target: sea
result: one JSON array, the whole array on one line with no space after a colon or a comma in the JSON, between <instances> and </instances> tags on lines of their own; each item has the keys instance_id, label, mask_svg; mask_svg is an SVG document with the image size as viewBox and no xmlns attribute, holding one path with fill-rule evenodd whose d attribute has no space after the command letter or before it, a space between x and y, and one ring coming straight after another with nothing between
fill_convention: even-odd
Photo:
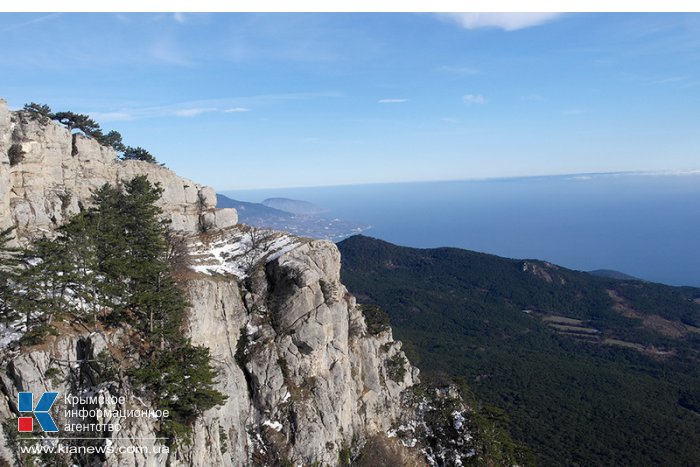
<instances>
[{"instance_id":1,"label":"sea","mask_svg":"<svg viewBox=\"0 0 700 467\"><path fill-rule=\"evenodd\" d=\"M425 248L449 246L489 253L509 258L545 260L574 270L612 269L641 279L673 285L700 286L700 172L669 174L632 173L592 174L477 180L357 185L298 188L221 191L227 196L244 201L259 202L270 197L283 197L311 202L329 209L325 214L368 227L363 234L405 246Z\"/></svg>"}]
</instances>

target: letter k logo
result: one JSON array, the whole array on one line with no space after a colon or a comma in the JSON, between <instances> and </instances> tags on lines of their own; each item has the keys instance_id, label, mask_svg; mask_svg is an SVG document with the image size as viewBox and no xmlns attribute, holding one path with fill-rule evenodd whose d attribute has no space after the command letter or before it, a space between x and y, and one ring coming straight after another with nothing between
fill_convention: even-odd
<instances>
[{"instance_id":1,"label":"letter k logo","mask_svg":"<svg viewBox=\"0 0 700 467\"><path fill-rule=\"evenodd\" d=\"M57 432L59 431L54 421L49 412L59 394L58 392L44 392L35 407L33 404L33 393L29 392L20 392L18 395L18 409L20 413L33 413L37 420L40 426L44 432ZM32 417L20 417L18 421L18 427L20 432L28 431L32 431Z\"/></svg>"}]
</instances>

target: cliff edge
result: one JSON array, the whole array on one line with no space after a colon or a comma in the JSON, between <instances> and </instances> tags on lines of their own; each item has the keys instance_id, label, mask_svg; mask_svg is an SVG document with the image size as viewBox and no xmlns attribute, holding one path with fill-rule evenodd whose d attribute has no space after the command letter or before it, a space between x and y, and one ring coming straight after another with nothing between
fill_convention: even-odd
<instances>
[{"instance_id":1,"label":"cliff edge","mask_svg":"<svg viewBox=\"0 0 700 467\"><path fill-rule=\"evenodd\" d=\"M431 397L417 390L418 370L410 364L387 324L377 327L340 281L340 254L335 244L236 224L236 210L215 208L215 191L184 179L164 167L146 162L118 160L114 151L85 136L73 134L58 124L27 121L0 101L0 227L13 226L21 245L53 231L90 202L91 191L107 183L117 186L139 174L164 188L158 205L183 237L189 260L179 279L190 304L184 332L193 344L207 347L217 374L216 389L227 398L198 417L186 436L174 440L159 438L163 414L124 371L139 358L133 348L135 333L124 323L88 325L65 317L54 323L56 331L38 344L21 343L22 328L5 322L0 347L0 465L71 465L144 466L355 465L359 458L367 465L456 465L479 456L467 420L471 411L458 396L436 393ZM52 413L59 428L75 424L83 410L90 415L92 452L45 454L22 451L23 442L53 448L77 433L50 434L35 430L30 439L18 437L18 392L59 393ZM148 415L120 417L117 431L102 429L111 420L104 415L115 411Z\"/></svg>"},{"instance_id":2,"label":"cliff edge","mask_svg":"<svg viewBox=\"0 0 700 467\"><path fill-rule=\"evenodd\" d=\"M216 194L213 189L193 182L160 165L141 161L120 161L114 149L100 145L96 140L80 134L73 134L61 125L54 122L43 124L37 121L23 118L21 112L10 111L5 101L0 98L0 228L16 227L15 235L23 243L34 237L49 232L89 202L91 191L107 183L116 186L137 175L146 175L151 183L159 183L163 189L160 205L175 231L196 232L232 226L238 222L235 209L216 209Z\"/></svg>"}]
</instances>

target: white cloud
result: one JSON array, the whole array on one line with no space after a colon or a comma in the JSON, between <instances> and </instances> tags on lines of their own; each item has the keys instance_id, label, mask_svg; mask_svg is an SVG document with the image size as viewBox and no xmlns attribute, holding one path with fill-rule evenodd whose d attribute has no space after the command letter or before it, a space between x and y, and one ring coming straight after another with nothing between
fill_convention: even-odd
<instances>
[{"instance_id":1,"label":"white cloud","mask_svg":"<svg viewBox=\"0 0 700 467\"><path fill-rule=\"evenodd\" d=\"M561 16L561 13L447 13L438 15L449 20L456 22L466 29L487 28L496 28L508 31L512 31L540 25L553 20Z\"/></svg>"},{"instance_id":2,"label":"white cloud","mask_svg":"<svg viewBox=\"0 0 700 467\"><path fill-rule=\"evenodd\" d=\"M217 111L217 108L189 108L187 109L180 109L174 111L174 115L182 117L193 117L205 113Z\"/></svg>"},{"instance_id":3,"label":"white cloud","mask_svg":"<svg viewBox=\"0 0 700 467\"><path fill-rule=\"evenodd\" d=\"M657 84L669 84L682 82L688 79L687 78L686 76L673 76L671 77L664 78L656 81Z\"/></svg>"},{"instance_id":4,"label":"white cloud","mask_svg":"<svg viewBox=\"0 0 700 467\"><path fill-rule=\"evenodd\" d=\"M180 24L185 23L186 19L185 14L180 12L177 12L173 13L173 19Z\"/></svg>"},{"instance_id":5,"label":"white cloud","mask_svg":"<svg viewBox=\"0 0 700 467\"><path fill-rule=\"evenodd\" d=\"M251 109L243 107L234 107L232 108L231 108L224 110L224 112L229 113L238 113L249 112Z\"/></svg>"},{"instance_id":6,"label":"white cloud","mask_svg":"<svg viewBox=\"0 0 700 467\"><path fill-rule=\"evenodd\" d=\"M466 104L470 105L474 104L481 105L487 102L483 95L479 94L467 94L462 97L462 101Z\"/></svg>"},{"instance_id":7,"label":"white cloud","mask_svg":"<svg viewBox=\"0 0 700 467\"><path fill-rule=\"evenodd\" d=\"M377 101L380 104L386 104L403 103L408 101L408 99L402 98L384 98L386 99L381 99Z\"/></svg>"}]
</instances>

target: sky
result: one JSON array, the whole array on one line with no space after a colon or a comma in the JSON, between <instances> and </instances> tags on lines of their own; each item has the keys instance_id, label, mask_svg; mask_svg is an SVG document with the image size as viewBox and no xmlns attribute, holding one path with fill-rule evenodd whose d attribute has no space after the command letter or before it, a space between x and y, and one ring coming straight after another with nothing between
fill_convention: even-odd
<instances>
[{"instance_id":1,"label":"sky","mask_svg":"<svg viewBox=\"0 0 700 467\"><path fill-rule=\"evenodd\" d=\"M0 14L0 95L15 109L30 101L49 104L55 111L68 110L92 115L106 130L119 130L127 144L146 148L179 174L220 190L439 180L624 171L685 171L700 167L700 14L191 14L4 14Z\"/></svg>"}]
</instances>

